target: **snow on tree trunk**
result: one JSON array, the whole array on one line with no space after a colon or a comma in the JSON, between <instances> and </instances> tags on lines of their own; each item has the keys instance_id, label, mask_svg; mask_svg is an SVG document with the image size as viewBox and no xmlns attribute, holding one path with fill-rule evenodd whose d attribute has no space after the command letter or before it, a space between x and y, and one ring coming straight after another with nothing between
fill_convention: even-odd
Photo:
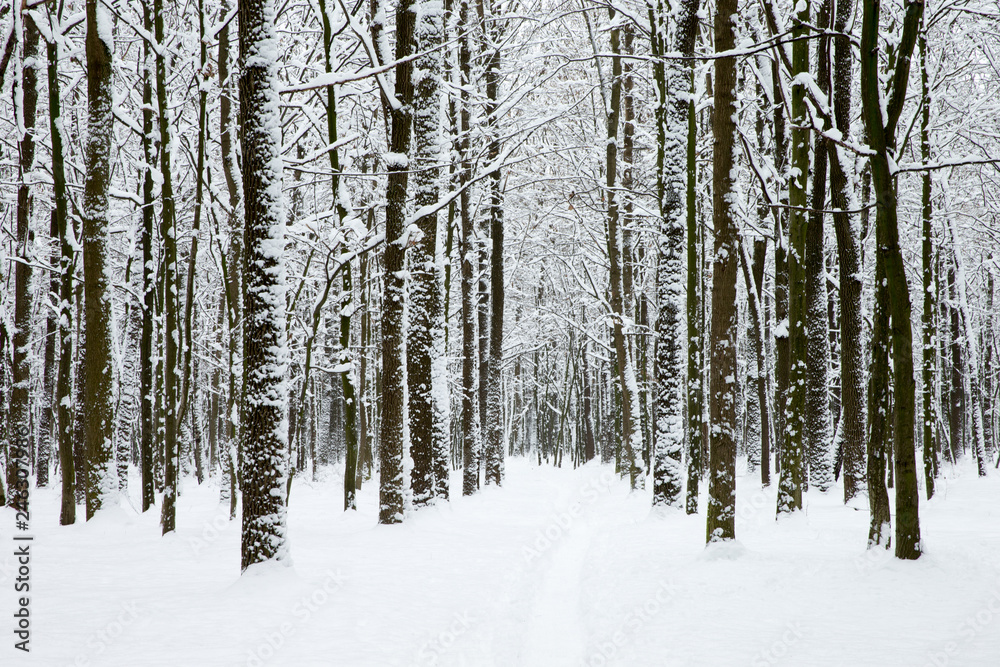
<instances>
[{"instance_id":1,"label":"snow on tree trunk","mask_svg":"<svg viewBox=\"0 0 1000 667\"><path fill-rule=\"evenodd\" d=\"M718 58L714 64L714 93L713 134L716 139L713 149L713 224L715 235L712 298L710 394L710 476L707 515L707 542L714 542L735 539L736 482L735 478L737 415L736 411L737 333L736 282L740 248L732 208L735 201L736 93L736 59L731 56ZM729 51L735 47L735 27L732 18L737 12L737 0L720 0L717 7L714 29L715 47L717 53Z\"/></svg>"},{"instance_id":2,"label":"snow on tree trunk","mask_svg":"<svg viewBox=\"0 0 1000 667\"><path fill-rule=\"evenodd\" d=\"M656 117L657 135L657 192L660 216L659 223L661 240L657 257L656 280L658 311L656 324L657 338L655 361L656 394L654 404L653 504L680 507L683 481L681 462L684 437L683 404L683 371L680 342L685 334L682 330L681 315L684 303L682 258L685 248L686 203L682 198L686 185L686 160L688 116L687 81L688 67L679 60L654 62L654 79L657 97ZM692 50L697 22L697 0L688 0L681 5L675 47L679 52L688 53ZM667 8L662 0L650 7L652 54L661 56L667 52Z\"/></svg>"},{"instance_id":3,"label":"snow on tree trunk","mask_svg":"<svg viewBox=\"0 0 1000 667\"><path fill-rule=\"evenodd\" d=\"M85 480L87 519L91 519L98 510L117 501L117 486L112 443L113 437L111 331L111 282L107 260L110 227L108 198L113 130L111 66L113 47L112 20L106 10L98 6L97 0L88 0L86 4L86 48L88 91L88 123L85 156L85 177L82 215L85 309L85 336L81 366L77 369L84 374L83 411L86 415L85 438Z\"/></svg>"},{"instance_id":4,"label":"snow on tree trunk","mask_svg":"<svg viewBox=\"0 0 1000 667\"><path fill-rule=\"evenodd\" d=\"M241 568L272 559L287 559L285 489L287 469L288 354L285 321L284 219L282 206L279 107L277 88L277 50L274 0L240 0L238 7L240 55L239 90L244 202L243 323L243 361L244 387L240 417L240 472L243 501Z\"/></svg>"},{"instance_id":5,"label":"snow on tree trunk","mask_svg":"<svg viewBox=\"0 0 1000 667\"><path fill-rule=\"evenodd\" d=\"M406 204L412 119L413 81L413 63L408 58L413 51L415 20L413 0L399 0L396 11L395 99L386 101L389 112L387 121L391 121L390 153L384 156L388 173L387 181L382 318L382 412L379 443L380 467L380 499L379 522L383 524L400 523L403 519L405 477L404 460L406 456L404 388L405 384L404 347L405 254L409 231L405 228Z\"/></svg>"},{"instance_id":6,"label":"snow on tree trunk","mask_svg":"<svg viewBox=\"0 0 1000 667\"><path fill-rule=\"evenodd\" d=\"M425 505L436 495L435 455L447 439L441 419L443 406L438 405L434 389L442 383L434 368L444 337L440 268L437 257L438 243L438 183L441 142L441 101L439 83L443 67L439 46L443 37L443 9L440 0L425 0L415 7L414 49L422 54L414 62L413 80L413 198L419 216L415 224L421 233L410 251L409 312L410 321L407 331L407 373L410 440L410 452L413 463L411 478L414 506Z\"/></svg>"},{"instance_id":7,"label":"snow on tree trunk","mask_svg":"<svg viewBox=\"0 0 1000 667\"><path fill-rule=\"evenodd\" d=\"M830 405L830 374L831 358L829 332L827 280L825 264L825 215L828 160L823 136L815 135L814 148L812 199L806 230L804 265L805 273L806 369L805 426L803 442L808 461L808 477L810 485L822 492L827 491L833 483L833 432ZM830 98L829 37L819 39L817 59L818 67L817 81L820 92ZM816 18L820 27L829 28L832 0L822 0Z\"/></svg>"}]
</instances>

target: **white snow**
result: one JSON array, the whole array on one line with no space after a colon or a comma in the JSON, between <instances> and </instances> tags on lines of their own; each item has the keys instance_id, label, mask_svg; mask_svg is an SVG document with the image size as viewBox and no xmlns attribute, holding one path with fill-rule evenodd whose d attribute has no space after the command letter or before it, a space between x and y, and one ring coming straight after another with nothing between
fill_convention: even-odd
<instances>
[{"instance_id":1,"label":"white snow","mask_svg":"<svg viewBox=\"0 0 1000 667\"><path fill-rule=\"evenodd\" d=\"M59 487L32 490L32 653L29 659L5 641L0 649L0 664L133 666L419 665L516 666L665 665L1000 665L1000 474L980 480L968 458L955 470L945 466L936 497L920 504L925 553L917 562L901 562L882 550L865 551L869 515L866 501L844 507L837 492L806 494L806 511L779 523L774 520L777 482L762 490L756 474L737 477L736 541L705 548L705 516L650 509L650 490L631 493L610 467L593 463L579 469L540 467L517 457L509 461L504 487L461 498L461 473L452 478L453 501L414 512L402 526L376 526L377 482L366 482L358 497L358 512L343 513L340 474L329 472L316 484L297 474L288 513L292 567L256 566L242 577L239 570L240 521L229 521L215 481L200 486L188 479L178 500L176 533L160 537L159 506L142 516L127 504L70 527L58 527ZM12 619L16 567L9 541L14 512L0 509L5 545L0 560L0 618Z\"/></svg>"}]
</instances>

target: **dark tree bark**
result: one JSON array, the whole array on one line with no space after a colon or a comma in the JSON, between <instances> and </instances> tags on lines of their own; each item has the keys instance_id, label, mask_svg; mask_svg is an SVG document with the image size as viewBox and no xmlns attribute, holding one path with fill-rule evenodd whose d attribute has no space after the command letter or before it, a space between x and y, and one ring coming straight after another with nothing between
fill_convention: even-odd
<instances>
[{"instance_id":1,"label":"dark tree bark","mask_svg":"<svg viewBox=\"0 0 1000 667\"><path fill-rule=\"evenodd\" d=\"M491 20L488 25L491 49L487 57L485 77L486 81L486 105L488 146L487 157L493 168L489 175L489 218L492 247L490 257L490 320L488 366L486 389L486 419L484 425L484 479L486 484L501 485L504 475L504 458L505 454L501 384L502 352L505 295L503 281L504 253L503 193L501 184L499 118L500 67L502 35L499 19L492 15L492 4L490 8Z\"/></svg>"},{"instance_id":2,"label":"dark tree bark","mask_svg":"<svg viewBox=\"0 0 1000 667\"><path fill-rule=\"evenodd\" d=\"M180 425L178 417L178 352L180 333L177 316L177 238L178 234L172 180L171 152L168 148L171 142L166 84L166 58L163 49L156 51L156 79L160 144L161 198L162 202L160 232L162 247L163 331L163 398L164 438L164 491L161 509L161 522L163 534L175 530L179 448L177 435ZM154 0L154 33L157 44L164 44L163 0Z\"/></svg>"},{"instance_id":3,"label":"dark tree bark","mask_svg":"<svg viewBox=\"0 0 1000 667\"><path fill-rule=\"evenodd\" d=\"M936 397L934 387L936 368L934 314L936 308L934 286L933 244L932 231L932 184L930 171L924 171L921 175L922 270L923 305L922 320L922 359L923 447L925 490L929 500L934 493L937 457L936 432ZM930 148L929 133L931 100L928 82L926 55L926 29L922 29L918 41L921 64L921 159L924 164L930 163Z\"/></svg>"},{"instance_id":4,"label":"dark tree bark","mask_svg":"<svg viewBox=\"0 0 1000 667\"><path fill-rule=\"evenodd\" d=\"M143 165L142 254L143 306L140 342L140 461L142 480L142 512L146 511L155 504L153 465L153 450L158 447L156 423L154 419L154 357L153 350L154 322L156 318L156 292L153 258L154 210L152 169L154 160L152 143L153 121L152 98L152 75L150 68L152 49L148 40L144 40L143 47L144 66L143 71L142 151L145 164ZM152 12L148 0L143 2L144 27L148 34L153 30Z\"/></svg>"},{"instance_id":5,"label":"dark tree bark","mask_svg":"<svg viewBox=\"0 0 1000 667\"><path fill-rule=\"evenodd\" d=\"M88 131L85 155L85 178L82 217L85 305L85 340L82 366L77 370L84 373L84 411L86 415L85 440L86 472L85 479L87 520L103 507L114 503L117 497L113 450L112 371L110 324L111 296L105 266L109 240L108 197L113 129L111 67L114 37L101 31L112 24L107 16L99 17L98 0L86 0L86 50L88 90Z\"/></svg>"},{"instance_id":6,"label":"dark tree bark","mask_svg":"<svg viewBox=\"0 0 1000 667\"><path fill-rule=\"evenodd\" d=\"M232 84L229 71L229 24L225 24L219 34L219 84L222 91L219 103L221 160L228 193L228 211L229 251L227 261L222 264L229 269L225 279L225 289L227 309L227 326L229 334L228 355L229 381L227 395L225 441L220 449L222 472L220 487L220 500L230 502L230 519L235 518L238 492L237 460L240 437L242 386L241 382L242 328L243 222L239 214L242 184L233 146L234 127L231 114ZM219 11L221 21L228 13L228 1L222 0Z\"/></svg>"},{"instance_id":7,"label":"dark tree bark","mask_svg":"<svg viewBox=\"0 0 1000 667\"><path fill-rule=\"evenodd\" d=\"M877 204L876 224L879 253L884 259L891 320L892 351L894 372L894 403L893 446L896 500L895 556L902 559L917 559L921 554L915 455L914 450L915 388L912 352L911 310L909 288L899 241L896 192L889 156L895 153L896 126L905 100L911 58L924 8L923 1L911 0L907 5L901 36L895 50L895 67L891 73L890 96L884 107L879 72L878 37L879 21L879 0L863 0L861 51L861 81L863 118L873 154L870 158L873 188Z\"/></svg>"},{"instance_id":8,"label":"dark tree bark","mask_svg":"<svg viewBox=\"0 0 1000 667\"><path fill-rule=\"evenodd\" d=\"M621 465L623 471L627 471L632 489L640 488L642 468L640 456L643 449L641 431L639 427L639 406L636 377L624 332L624 298L621 231L618 199L616 190L620 186L617 171L617 140L621 106L621 68L620 47L620 29L614 26L611 30L611 44L613 69L609 112L607 118L606 167L607 226L607 249L609 261L610 300L613 331L612 335L617 368L618 386L622 396L622 440ZM612 21L615 12L610 9Z\"/></svg>"},{"instance_id":9,"label":"dark tree bark","mask_svg":"<svg viewBox=\"0 0 1000 667\"><path fill-rule=\"evenodd\" d=\"M788 303L787 324L789 357L789 370L787 388L785 435L781 450L781 472L778 496L778 514L789 513L802 509L802 493L805 480L805 438L807 403L806 394L807 372L807 333L805 327L807 316L805 256L807 228L805 209L807 204L806 181L809 170L809 133L805 102L806 92L804 85L800 83L792 87L791 113L792 119L789 191L789 204L793 207L789 214L789 244L787 274ZM792 77L809 72L809 42L804 39L810 19L809 2L800 2L792 31L793 37L800 38L792 46Z\"/></svg>"},{"instance_id":10,"label":"dark tree bark","mask_svg":"<svg viewBox=\"0 0 1000 667\"><path fill-rule=\"evenodd\" d=\"M709 400L712 437L710 443L710 476L707 518L707 542L714 542L735 539L736 482L735 477L736 449L736 373L737 335L736 282L740 249L731 203L733 189L736 133L736 57L719 57L714 64L715 79L713 125L713 226L715 235L712 297L710 395ZM719 0L716 11L714 30L716 54L732 50L735 46L735 28L732 18L737 12L737 0Z\"/></svg>"},{"instance_id":11,"label":"dark tree bark","mask_svg":"<svg viewBox=\"0 0 1000 667\"><path fill-rule=\"evenodd\" d=\"M463 495L473 495L479 487L480 433L478 418L476 381L478 376L478 364L476 330L475 284L474 279L476 257L473 220L468 185L471 178L470 139L471 111L470 105L471 69L469 0L461 0L459 23L459 72L461 87L460 133L459 148L460 161L459 186L461 190L459 201L459 213L461 221L460 252L462 306L462 401L461 417L463 468Z\"/></svg>"},{"instance_id":12,"label":"dark tree bark","mask_svg":"<svg viewBox=\"0 0 1000 667\"><path fill-rule=\"evenodd\" d=\"M21 21L14 17L14 28L23 27L23 34L13 37L23 39L21 78L15 81L15 105L20 97L20 112L23 119L24 133L18 137L18 176L14 278L14 319L12 367L12 384L10 396L7 466L7 504L26 510L21 498L27 494L27 477L19 481L18 468L28 471L31 457L30 447L32 424L29 398L30 372L29 357L32 322L32 300L30 292L32 252L33 239L29 230L32 206L31 189L31 174L34 168L37 97L37 81L39 33L31 14L18 8Z\"/></svg>"},{"instance_id":13,"label":"dark tree bark","mask_svg":"<svg viewBox=\"0 0 1000 667\"><path fill-rule=\"evenodd\" d=\"M403 434L404 406L402 401L404 388L403 345L403 310L406 288L403 272L405 265L404 228L411 138L413 89L413 62L407 59L413 51L415 21L413 0L399 0L396 10L395 89L388 119L391 123L390 149L392 157L388 164L385 246L383 265L382 357L381 394L382 413L379 444L380 466L380 500L379 523L391 524L403 521L403 493L405 484L403 462L405 452Z\"/></svg>"},{"instance_id":14,"label":"dark tree bark","mask_svg":"<svg viewBox=\"0 0 1000 667\"><path fill-rule=\"evenodd\" d=\"M876 257L875 278L875 300L873 317L872 352L868 393L868 413L870 417L867 448L867 476L870 512L869 548L879 544L888 549L891 545L890 520L890 510L886 485L887 444L890 414L888 353L889 333L888 291L885 285L885 270L883 257L879 253Z\"/></svg>"},{"instance_id":15,"label":"dark tree bark","mask_svg":"<svg viewBox=\"0 0 1000 667\"><path fill-rule=\"evenodd\" d=\"M280 194L281 170L279 124L273 0L240 0L238 5L240 58L239 88L244 200L243 323L243 390L240 431L241 440L240 475L243 498L241 570L261 561L287 559L285 492L288 428L286 420L288 356L285 327L285 286L283 260L284 226Z\"/></svg>"},{"instance_id":16,"label":"dark tree bark","mask_svg":"<svg viewBox=\"0 0 1000 667\"><path fill-rule=\"evenodd\" d=\"M73 246L68 218L62 130L62 125L56 121L60 116L61 100L58 73L58 40L47 41L47 69L54 205L52 214L60 248L59 265L58 322L59 359L54 398L57 412L57 440L60 473L62 478L60 524L65 525L75 523L76 512L75 501L77 478L73 454L73 413L71 407L72 334L73 330ZM50 10L50 26L54 24Z\"/></svg>"}]
</instances>

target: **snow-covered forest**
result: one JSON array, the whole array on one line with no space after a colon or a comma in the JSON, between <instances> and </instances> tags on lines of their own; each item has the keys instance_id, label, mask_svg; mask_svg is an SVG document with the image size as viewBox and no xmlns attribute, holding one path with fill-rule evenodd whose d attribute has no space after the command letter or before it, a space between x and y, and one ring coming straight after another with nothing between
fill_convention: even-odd
<instances>
[{"instance_id":1,"label":"snow-covered forest","mask_svg":"<svg viewBox=\"0 0 1000 667\"><path fill-rule=\"evenodd\" d=\"M1000 229L1000 4L978 0L152 0L19 0L0 4L0 600L3 665L1000 665Z\"/></svg>"}]
</instances>

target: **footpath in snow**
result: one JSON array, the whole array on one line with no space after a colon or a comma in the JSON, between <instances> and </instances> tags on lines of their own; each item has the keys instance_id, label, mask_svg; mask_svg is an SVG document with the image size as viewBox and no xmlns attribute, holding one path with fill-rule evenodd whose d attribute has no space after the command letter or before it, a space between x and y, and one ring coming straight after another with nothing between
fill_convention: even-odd
<instances>
[{"instance_id":1,"label":"footpath in snow","mask_svg":"<svg viewBox=\"0 0 1000 667\"><path fill-rule=\"evenodd\" d=\"M13 617L16 601L12 509L0 509L0 614L4 619L1 666L243 667L328 665L337 667L442 666L551 667L620 666L928 666L1000 666L1000 474L979 480L971 467L949 468L934 499L920 503L925 555L916 562L899 562L883 551L865 551L868 517L866 500L845 508L841 489L807 494L807 512L788 520L774 521L775 485L762 490L755 474L738 478L737 542L705 549L705 516L651 512L649 492L632 493L610 468L593 463L577 470L543 467L518 459L508 461L505 486L420 511L398 526L377 526L377 484L366 483L359 497L359 512L343 513L339 477L315 483L297 478L291 493L289 533L293 565L261 567L239 576L239 521L230 522L215 485L186 480L178 505L176 534L160 537L158 508L140 516L127 504L86 523L58 527L58 490L32 490L31 654L14 651Z\"/></svg>"}]
</instances>

